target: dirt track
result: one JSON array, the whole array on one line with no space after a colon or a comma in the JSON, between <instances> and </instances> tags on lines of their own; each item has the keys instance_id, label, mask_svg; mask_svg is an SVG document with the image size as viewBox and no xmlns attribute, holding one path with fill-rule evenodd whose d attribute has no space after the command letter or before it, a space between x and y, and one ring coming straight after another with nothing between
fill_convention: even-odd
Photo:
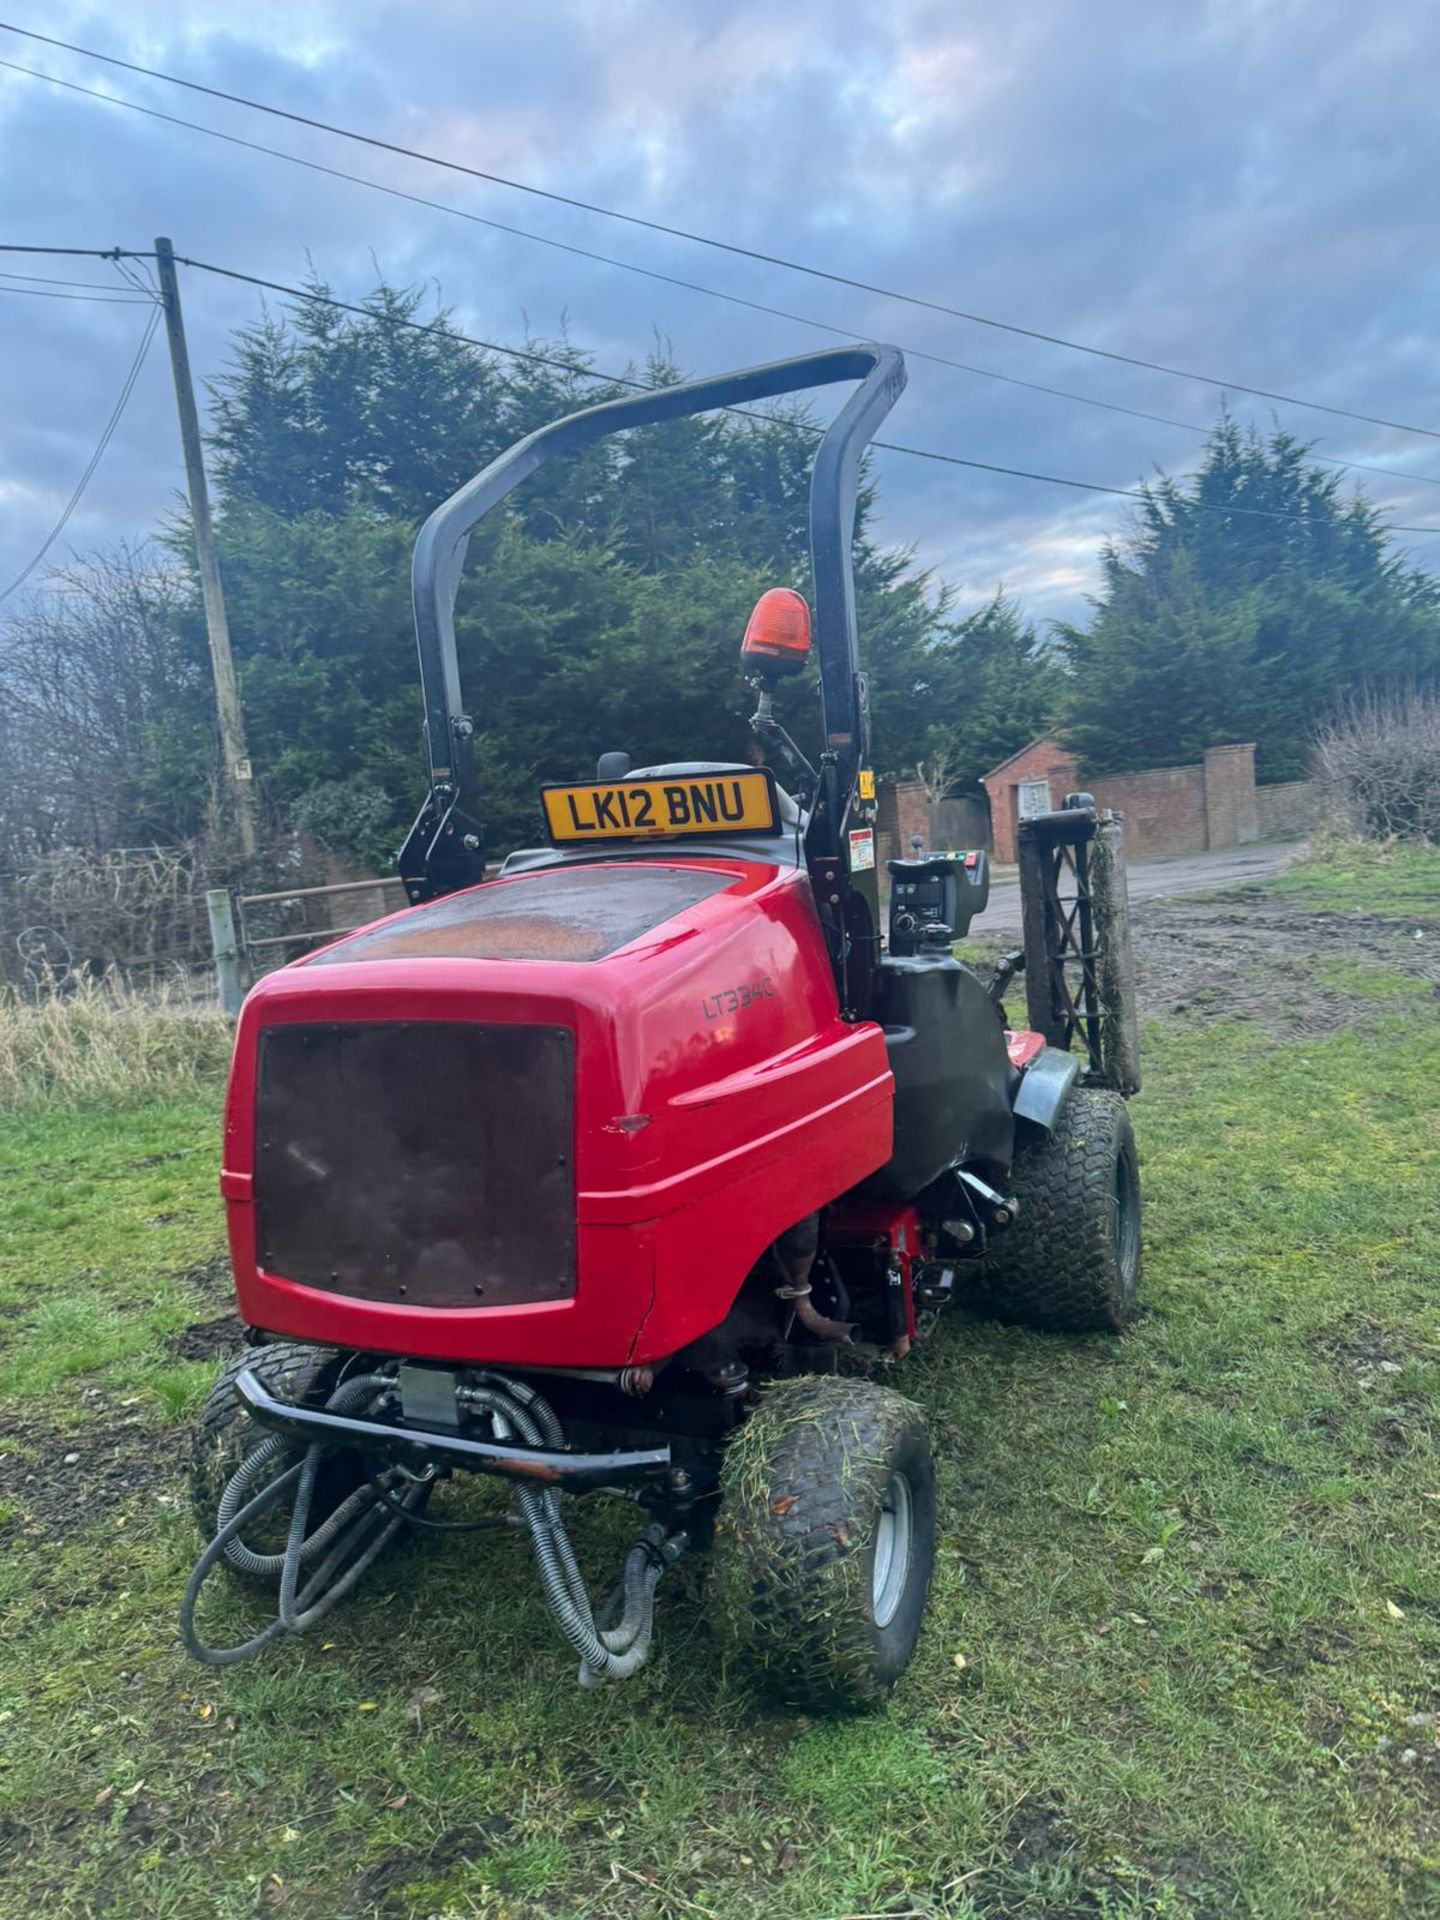
<instances>
[{"instance_id":1,"label":"dirt track","mask_svg":"<svg viewBox=\"0 0 1440 1920\"><path fill-rule=\"evenodd\" d=\"M1440 991L1440 933L1403 920L1355 912L1315 911L1273 896L1255 883L1290 866L1305 844L1291 841L1130 865L1128 877L1140 1009L1144 1016L1255 1022L1271 1035L1294 1037L1346 1027L1373 1001L1373 988L1345 972L1360 967L1413 976ZM979 944L993 952L1015 943L1021 926L1018 884L1008 879L994 888L988 908L972 929ZM1023 989L1017 981L1007 1001L1013 1016L1023 1013Z\"/></svg>"},{"instance_id":2,"label":"dirt track","mask_svg":"<svg viewBox=\"0 0 1440 1920\"><path fill-rule=\"evenodd\" d=\"M1128 871L1129 893L1132 905L1145 901L1237 887L1285 870L1300 854L1306 844L1301 840L1233 848L1172 858L1130 862ZM1018 880L1008 877L994 884L987 908L975 929L977 935L1018 933L1022 922Z\"/></svg>"},{"instance_id":3,"label":"dirt track","mask_svg":"<svg viewBox=\"0 0 1440 1920\"><path fill-rule=\"evenodd\" d=\"M1360 978L1345 979L1346 969L1366 968L1414 976L1440 990L1440 932L1366 914L1310 911L1271 897L1256 887L1221 894L1143 901L1131 911L1141 1013L1259 1022L1271 1033L1290 1036L1331 1031L1348 1024L1373 1001Z\"/></svg>"},{"instance_id":4,"label":"dirt track","mask_svg":"<svg viewBox=\"0 0 1440 1920\"><path fill-rule=\"evenodd\" d=\"M1299 850L1299 842L1138 864L1129 869L1131 917L1141 1015L1255 1023L1269 1035L1285 1038L1328 1032L1351 1024L1385 994L1383 982L1354 971L1364 968L1413 977L1440 992L1440 931L1403 919L1356 912L1316 911L1270 894L1254 882L1289 865ZM990 906L973 928L974 947L994 955L1015 944L1019 931L1018 888L1007 882L993 892ZM1017 980L1006 999L1011 1016L1024 1019L1023 985Z\"/></svg>"}]
</instances>

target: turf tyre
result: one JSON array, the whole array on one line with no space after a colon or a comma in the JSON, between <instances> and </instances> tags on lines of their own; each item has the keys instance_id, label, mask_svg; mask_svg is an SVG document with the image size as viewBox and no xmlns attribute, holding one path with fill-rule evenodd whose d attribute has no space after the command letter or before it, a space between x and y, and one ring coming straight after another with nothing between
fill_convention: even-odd
<instances>
[{"instance_id":1,"label":"turf tyre","mask_svg":"<svg viewBox=\"0 0 1440 1920\"><path fill-rule=\"evenodd\" d=\"M219 1507L226 1485L252 1450L266 1438L265 1430L254 1423L235 1395L235 1383L242 1370L253 1370L271 1396L298 1405L321 1405L337 1385L345 1356L333 1348L278 1342L270 1346L242 1351L226 1364L205 1403L193 1434L190 1468L191 1498L197 1529L207 1543L220 1531ZM312 1512L313 1525L319 1526L368 1476L363 1456L348 1449L326 1456L318 1476ZM248 1543L264 1553L282 1549L290 1508L283 1497L277 1510L259 1520L260 1536ZM279 1574L246 1573L226 1562L230 1576L264 1589L279 1590ZM278 1458L273 1473L277 1474L301 1455L301 1449Z\"/></svg>"},{"instance_id":2,"label":"turf tyre","mask_svg":"<svg viewBox=\"0 0 1440 1920\"><path fill-rule=\"evenodd\" d=\"M1036 1130L1018 1147L1010 1189L1021 1209L1015 1224L995 1237L979 1275L975 1298L982 1311L1002 1320L1050 1330L1122 1332L1136 1311L1141 1264L1141 1202L1134 1135L1126 1105L1116 1094L1096 1089L1080 1089L1071 1094L1051 1131Z\"/></svg>"},{"instance_id":3,"label":"turf tyre","mask_svg":"<svg viewBox=\"0 0 1440 1920\"><path fill-rule=\"evenodd\" d=\"M911 1659L920 1631L935 1557L935 1470L921 1410L897 1393L864 1380L826 1375L773 1385L726 1451L716 1539L716 1614L722 1635L759 1684L797 1707L835 1713L870 1711L882 1706Z\"/></svg>"}]
</instances>

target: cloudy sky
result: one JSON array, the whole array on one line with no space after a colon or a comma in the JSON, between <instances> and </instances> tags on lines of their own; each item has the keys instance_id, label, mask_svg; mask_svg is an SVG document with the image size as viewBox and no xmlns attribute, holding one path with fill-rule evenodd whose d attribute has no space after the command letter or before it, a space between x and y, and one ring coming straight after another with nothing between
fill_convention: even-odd
<instances>
[{"instance_id":1,"label":"cloudy sky","mask_svg":"<svg viewBox=\"0 0 1440 1920\"><path fill-rule=\"evenodd\" d=\"M1429 0L1023 0L1009 8L963 0L412 0L410 5L132 0L122 9L16 0L19 25L550 189L1067 339L1440 431L1440 114L1440 13ZM206 99L4 31L0 59L524 229L800 315L777 319L430 210L0 68L0 239L64 247L145 246L165 232L182 252L290 283L312 264L343 296L362 296L377 278L434 284L465 330L505 342L567 326L605 369L621 368L662 334L688 370L706 372L827 343L805 318L1178 422L1165 426L916 359L888 436L971 458L1121 487L1192 463L1223 396L1217 387L1116 364L618 223ZM10 255L0 272L93 283L79 289L0 279L0 590L44 540L90 457L148 318L106 263ZM1037 618L1082 613L1101 538L1124 521L1122 500L881 455L882 536L917 547L971 605L1004 583ZM106 456L53 557L147 529L172 503L181 468L162 333ZM1234 396L1234 411L1314 438L1321 454L1394 470L1357 476L1397 521L1440 526L1440 440ZM183 288L197 374L222 366L229 331L259 311L253 290L192 273ZM1402 536L1414 556L1440 568L1440 534Z\"/></svg>"}]
</instances>

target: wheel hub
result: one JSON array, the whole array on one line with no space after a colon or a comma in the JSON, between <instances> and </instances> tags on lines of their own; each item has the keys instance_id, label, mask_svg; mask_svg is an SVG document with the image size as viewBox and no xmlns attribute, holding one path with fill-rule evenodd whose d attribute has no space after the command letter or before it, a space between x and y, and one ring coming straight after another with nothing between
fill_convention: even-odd
<instances>
[{"instance_id":1,"label":"wheel hub","mask_svg":"<svg viewBox=\"0 0 1440 1920\"><path fill-rule=\"evenodd\" d=\"M913 1501L909 1481L903 1473L892 1474L886 1489L877 1526L872 1578L872 1609L876 1625L882 1629L888 1626L896 1615L908 1581L912 1554L913 1520Z\"/></svg>"},{"instance_id":2,"label":"wheel hub","mask_svg":"<svg viewBox=\"0 0 1440 1920\"><path fill-rule=\"evenodd\" d=\"M1138 1184L1133 1163L1128 1156L1123 1154L1117 1162L1114 1199L1116 1251L1123 1298L1128 1303L1135 1293L1140 1261L1140 1216Z\"/></svg>"}]
</instances>

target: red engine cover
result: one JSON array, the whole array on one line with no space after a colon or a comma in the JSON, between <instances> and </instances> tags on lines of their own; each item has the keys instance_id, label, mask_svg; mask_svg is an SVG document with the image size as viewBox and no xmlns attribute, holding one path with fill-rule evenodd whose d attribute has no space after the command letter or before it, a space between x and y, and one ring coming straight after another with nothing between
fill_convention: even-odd
<instances>
[{"instance_id":1,"label":"red engine cover","mask_svg":"<svg viewBox=\"0 0 1440 1920\"><path fill-rule=\"evenodd\" d=\"M660 1360L723 1320L748 1270L778 1233L881 1167L891 1152L891 1078L880 1028L843 1023L806 873L733 857L656 859L531 869L394 917L262 980L241 1013L227 1101L222 1181L241 1314L249 1324L279 1334L359 1349L507 1365L614 1366ZM499 1305L425 1306L300 1284L257 1263L256 1067L262 1034L273 1026L432 1022L558 1027L573 1035L574 1285L568 1297Z\"/></svg>"}]
</instances>

